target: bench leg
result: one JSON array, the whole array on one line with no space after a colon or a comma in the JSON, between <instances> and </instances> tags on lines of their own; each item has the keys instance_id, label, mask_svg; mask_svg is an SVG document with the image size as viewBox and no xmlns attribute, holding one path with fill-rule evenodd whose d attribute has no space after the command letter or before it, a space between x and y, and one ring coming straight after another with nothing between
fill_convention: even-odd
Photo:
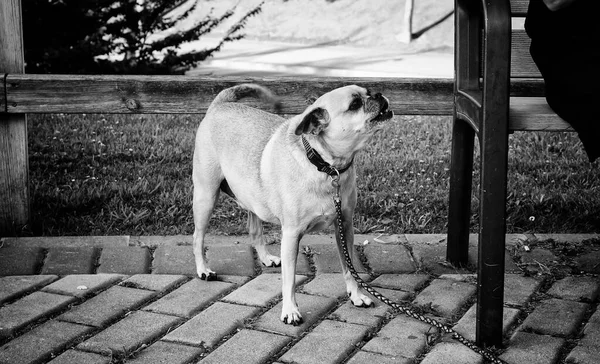
<instances>
[{"instance_id":1,"label":"bench leg","mask_svg":"<svg viewBox=\"0 0 600 364\"><path fill-rule=\"evenodd\" d=\"M476 335L476 340L479 345L492 345L499 346L502 342L502 336L505 256L506 222L506 203L508 134L499 130L495 130L486 135L485 130L481 136L481 175L480 198L480 222L478 268L478 295Z\"/></svg>"},{"instance_id":2,"label":"bench leg","mask_svg":"<svg viewBox=\"0 0 600 364\"><path fill-rule=\"evenodd\" d=\"M468 261L468 252L472 183L473 159L474 138L475 132L466 121L456 118L453 125L451 158L448 225L447 252L446 258L449 262L457 266L465 266Z\"/></svg>"}]
</instances>

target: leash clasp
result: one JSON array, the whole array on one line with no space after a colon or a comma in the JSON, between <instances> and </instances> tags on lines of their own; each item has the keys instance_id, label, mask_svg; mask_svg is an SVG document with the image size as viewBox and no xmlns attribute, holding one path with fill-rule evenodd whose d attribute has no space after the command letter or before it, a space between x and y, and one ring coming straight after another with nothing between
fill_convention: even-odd
<instances>
[{"instance_id":1,"label":"leash clasp","mask_svg":"<svg viewBox=\"0 0 600 364\"><path fill-rule=\"evenodd\" d=\"M334 199L339 201L340 197L340 174L337 168L331 166L331 168L335 173L335 175L331 175L332 181L332 186L333 186L335 190L335 194Z\"/></svg>"}]
</instances>

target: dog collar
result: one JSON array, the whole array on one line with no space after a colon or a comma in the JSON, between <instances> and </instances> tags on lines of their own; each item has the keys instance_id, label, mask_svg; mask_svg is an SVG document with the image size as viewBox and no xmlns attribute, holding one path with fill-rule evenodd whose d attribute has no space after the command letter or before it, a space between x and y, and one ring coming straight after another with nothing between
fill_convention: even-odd
<instances>
[{"instance_id":1,"label":"dog collar","mask_svg":"<svg viewBox=\"0 0 600 364\"><path fill-rule=\"evenodd\" d=\"M336 177L349 169L353 165L353 160L345 167L341 169L337 169L325 161L323 159L319 153L311 147L307 140L302 135L302 141L308 158L311 163L316 166L318 171L323 172L327 174L332 177Z\"/></svg>"}]
</instances>

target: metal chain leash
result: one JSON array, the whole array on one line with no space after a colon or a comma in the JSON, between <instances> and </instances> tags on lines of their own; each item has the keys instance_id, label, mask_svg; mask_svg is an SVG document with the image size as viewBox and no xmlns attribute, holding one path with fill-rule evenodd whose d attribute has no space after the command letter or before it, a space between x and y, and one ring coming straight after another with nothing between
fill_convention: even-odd
<instances>
[{"instance_id":1,"label":"metal chain leash","mask_svg":"<svg viewBox=\"0 0 600 364\"><path fill-rule=\"evenodd\" d=\"M410 317L426 323L437 328L445 333L451 334L453 338L477 353L481 355L492 363L497 364L508 364L500 359L487 349L480 348L477 344L461 335L449 326L428 317L422 315L409 308L392 301L374 289L360 278L353 266L351 258L347 246L342 226L342 215L341 200L339 192L340 188L339 183L339 173L336 179L334 175L332 183L335 189L334 201L337 219L338 232L345 260L352 276L361 287L365 289L368 293L372 295L385 304L392 307L393 309Z\"/></svg>"}]
</instances>

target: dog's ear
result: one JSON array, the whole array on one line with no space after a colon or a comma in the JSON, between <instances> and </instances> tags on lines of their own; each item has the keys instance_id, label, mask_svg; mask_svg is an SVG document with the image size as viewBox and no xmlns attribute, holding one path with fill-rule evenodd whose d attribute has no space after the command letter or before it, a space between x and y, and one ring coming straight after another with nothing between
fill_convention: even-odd
<instances>
[{"instance_id":1,"label":"dog's ear","mask_svg":"<svg viewBox=\"0 0 600 364\"><path fill-rule=\"evenodd\" d=\"M328 112L324 108L316 107L305 114L302 120L296 129L295 134L298 135L305 134L307 133L317 135L321 133L321 131L325 129L329 123L329 116Z\"/></svg>"}]
</instances>

